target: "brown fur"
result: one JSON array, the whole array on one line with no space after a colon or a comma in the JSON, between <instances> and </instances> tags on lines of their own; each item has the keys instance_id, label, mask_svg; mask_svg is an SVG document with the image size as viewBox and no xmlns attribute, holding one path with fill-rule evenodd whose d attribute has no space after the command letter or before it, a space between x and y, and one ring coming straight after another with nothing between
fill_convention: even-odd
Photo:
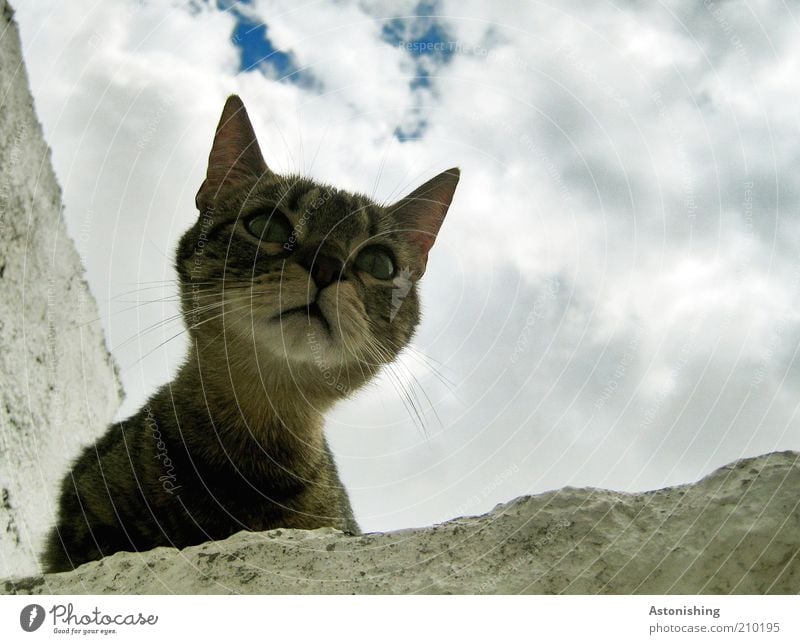
<instances>
[{"instance_id":1,"label":"brown fur","mask_svg":"<svg viewBox=\"0 0 800 644\"><path fill-rule=\"evenodd\" d=\"M184 318L192 341L189 354L174 380L159 390L135 416L114 425L79 457L62 484L58 521L49 536L43 560L47 571L62 571L120 550L145 550L161 545L183 547L212 539L222 539L238 531L332 526L353 534L359 531L323 432L323 415L332 405L363 386L409 342L420 317L415 281L424 273L428 253L451 201L459 171L444 172L395 205L381 206L369 199L296 177L281 177L268 170L241 100L232 96L225 105L209 160L208 174L196 198L201 217L179 242L176 259ZM376 244L390 253L397 269L408 268L414 283L400 302L391 300L395 282L375 277L354 265L361 249ZM284 246L251 233L247 222L263 213L291 224L291 241Z\"/></svg>"}]
</instances>

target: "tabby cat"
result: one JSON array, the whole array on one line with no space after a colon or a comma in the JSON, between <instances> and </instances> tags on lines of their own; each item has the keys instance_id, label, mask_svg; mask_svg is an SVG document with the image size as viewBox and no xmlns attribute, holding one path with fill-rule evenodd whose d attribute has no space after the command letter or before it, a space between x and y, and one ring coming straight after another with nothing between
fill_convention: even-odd
<instances>
[{"instance_id":1,"label":"tabby cat","mask_svg":"<svg viewBox=\"0 0 800 644\"><path fill-rule=\"evenodd\" d=\"M420 319L416 282L425 272L428 255L448 209L459 178L458 168L443 172L394 204L380 205L360 194L353 194L296 176L280 176L267 168L242 101L232 95L225 104L212 146L206 176L195 200L201 216L179 241L175 265L179 279L182 313L191 339L189 353L174 380L157 391L137 414L114 425L79 457L62 483L57 523L48 536L43 559L47 572L63 571L118 551L143 551L159 546L181 547L225 538L240 530L259 531L278 527L312 529L328 525L353 534L359 530L323 433L323 413L367 382L408 343Z\"/></svg>"}]
</instances>

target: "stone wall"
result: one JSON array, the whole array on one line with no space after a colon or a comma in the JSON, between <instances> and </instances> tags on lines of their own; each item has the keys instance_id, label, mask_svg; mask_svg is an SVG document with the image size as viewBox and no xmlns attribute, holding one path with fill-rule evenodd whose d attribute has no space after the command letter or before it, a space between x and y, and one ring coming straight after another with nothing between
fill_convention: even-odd
<instances>
[{"instance_id":1,"label":"stone wall","mask_svg":"<svg viewBox=\"0 0 800 644\"><path fill-rule=\"evenodd\" d=\"M0 497L0 576L35 573L43 537L53 520L57 485L80 448L101 433L118 407L121 394L113 363L105 345L96 305L83 278L83 269L73 241L69 238L62 215L61 195L51 164L50 153L36 115L21 54L19 36L9 3L0 0Z\"/></svg>"},{"instance_id":2,"label":"stone wall","mask_svg":"<svg viewBox=\"0 0 800 644\"><path fill-rule=\"evenodd\" d=\"M427 528L349 538L331 528L312 531L277 530L261 533L242 532L227 539L184 549L159 548L145 553L118 553L72 572L6 581L0 592L26 594L195 593L403 593L746 594L797 594L800 587L800 453L784 452L739 461L715 472L698 483L640 494L569 488L512 501L481 517L462 518Z\"/></svg>"}]
</instances>

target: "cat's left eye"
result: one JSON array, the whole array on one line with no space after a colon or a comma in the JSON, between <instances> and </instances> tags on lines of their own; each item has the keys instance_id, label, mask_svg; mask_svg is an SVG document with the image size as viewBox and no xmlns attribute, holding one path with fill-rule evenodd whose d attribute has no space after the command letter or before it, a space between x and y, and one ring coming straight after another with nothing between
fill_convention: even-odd
<instances>
[{"instance_id":1,"label":"cat's left eye","mask_svg":"<svg viewBox=\"0 0 800 644\"><path fill-rule=\"evenodd\" d=\"M292 227L286 216L277 211L260 213L248 219L245 225L249 232L263 242L274 243L283 245L289 243L292 232Z\"/></svg>"},{"instance_id":2,"label":"cat's left eye","mask_svg":"<svg viewBox=\"0 0 800 644\"><path fill-rule=\"evenodd\" d=\"M393 258L388 250L380 246L368 246L361 251L356 258L355 263L356 268L370 274L376 279L385 280L391 279L395 273L395 266Z\"/></svg>"}]
</instances>

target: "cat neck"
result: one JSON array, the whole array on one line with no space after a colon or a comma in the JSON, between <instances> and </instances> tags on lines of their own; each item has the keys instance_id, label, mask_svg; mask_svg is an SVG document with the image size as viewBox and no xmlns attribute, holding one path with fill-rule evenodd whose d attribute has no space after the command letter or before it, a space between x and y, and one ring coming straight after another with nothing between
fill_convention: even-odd
<instances>
[{"instance_id":1,"label":"cat neck","mask_svg":"<svg viewBox=\"0 0 800 644\"><path fill-rule=\"evenodd\" d=\"M185 445L198 468L218 472L233 468L251 480L267 480L272 488L294 488L323 474L330 457L323 432L323 414L338 398L316 387L304 388L303 383L309 376L266 356L254 356L251 360L230 358L220 343L204 347L193 340L186 360L171 383L160 391L158 401L164 413L174 414L177 421L178 433L175 438Z\"/></svg>"},{"instance_id":2,"label":"cat neck","mask_svg":"<svg viewBox=\"0 0 800 644\"><path fill-rule=\"evenodd\" d=\"M182 389L201 402L212 422L228 431L247 433L257 439L272 443L290 436L297 440L315 442L322 431L323 415L335 402L343 397L340 390L323 381L318 370L311 365L295 364L276 358L267 351L258 351L251 347L248 352L228 352L223 342L203 346L198 339L190 344L188 357L177 377Z\"/></svg>"}]
</instances>

